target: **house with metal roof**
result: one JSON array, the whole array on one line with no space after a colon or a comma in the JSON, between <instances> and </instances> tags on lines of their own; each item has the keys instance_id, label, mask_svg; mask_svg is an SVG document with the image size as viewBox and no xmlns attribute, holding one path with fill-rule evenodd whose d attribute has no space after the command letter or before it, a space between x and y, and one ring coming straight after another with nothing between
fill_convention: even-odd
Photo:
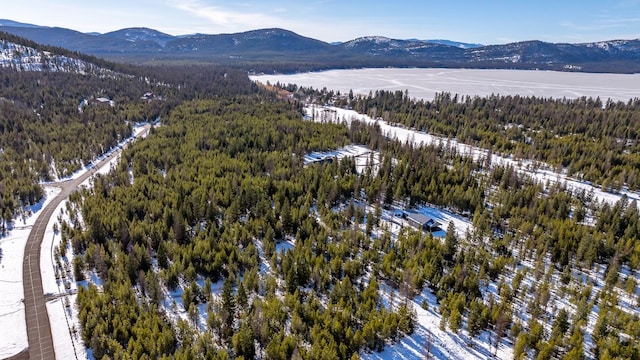
<instances>
[{"instance_id":1,"label":"house with metal roof","mask_svg":"<svg viewBox=\"0 0 640 360\"><path fill-rule=\"evenodd\" d=\"M410 225L420 230L427 232L433 232L441 229L442 224L434 219L421 213L408 212L406 218Z\"/></svg>"}]
</instances>

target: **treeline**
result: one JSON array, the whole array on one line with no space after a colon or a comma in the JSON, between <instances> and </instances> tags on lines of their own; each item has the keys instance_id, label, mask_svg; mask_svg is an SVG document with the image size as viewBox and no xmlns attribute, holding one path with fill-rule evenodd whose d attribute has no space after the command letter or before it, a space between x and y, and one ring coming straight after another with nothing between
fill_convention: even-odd
<instances>
[{"instance_id":1,"label":"treeline","mask_svg":"<svg viewBox=\"0 0 640 360\"><path fill-rule=\"evenodd\" d=\"M337 97L335 92L324 90L310 92L327 103L331 99L338 106L348 106L361 113L396 124L448 138L454 138L460 142L477 146L499 153L546 163L566 171L568 175L600 185L604 190L615 192L625 187L634 190L640 189L640 143L639 138L640 120L640 100L631 98L628 102L602 101L598 98L560 99L494 95L486 97L459 96L446 93L437 94L433 101L413 100L407 92L377 91L366 96L355 96L351 93ZM296 94L308 96L310 90L291 85L285 88Z\"/></svg>"},{"instance_id":2,"label":"treeline","mask_svg":"<svg viewBox=\"0 0 640 360\"><path fill-rule=\"evenodd\" d=\"M221 94L242 94L257 92L255 86L244 73L236 70L206 66L191 66L147 68L113 64L90 57L79 56L75 59L94 61L94 65L125 72L112 73L108 76L95 74L79 74L43 71L39 72L26 72L8 68L0 69L0 169L0 230L4 232L7 224L23 206L37 203L44 195L38 183L68 176L113 147L132 134L132 123L143 121L152 121L161 117L184 99ZM44 47L8 35L4 40L18 43L44 51L58 51L49 47ZM113 103L96 101L99 97L109 99ZM74 56L78 54L61 51L56 53ZM140 99L146 93L152 93L150 99Z\"/></svg>"}]
</instances>

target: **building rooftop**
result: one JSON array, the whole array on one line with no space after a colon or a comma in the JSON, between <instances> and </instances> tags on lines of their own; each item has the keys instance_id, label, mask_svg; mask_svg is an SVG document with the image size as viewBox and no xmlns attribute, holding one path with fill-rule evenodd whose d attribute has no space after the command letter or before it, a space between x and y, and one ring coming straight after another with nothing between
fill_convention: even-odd
<instances>
[{"instance_id":1,"label":"building rooftop","mask_svg":"<svg viewBox=\"0 0 640 360\"><path fill-rule=\"evenodd\" d=\"M409 220L422 225L422 226L426 225L430 227L440 227L442 224L437 221L431 217L428 216L421 213L407 213L407 217Z\"/></svg>"}]
</instances>

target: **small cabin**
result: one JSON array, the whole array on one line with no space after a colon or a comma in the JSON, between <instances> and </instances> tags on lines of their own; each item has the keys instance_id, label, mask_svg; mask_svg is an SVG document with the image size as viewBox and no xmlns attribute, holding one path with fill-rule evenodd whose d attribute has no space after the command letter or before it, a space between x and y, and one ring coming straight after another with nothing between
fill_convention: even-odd
<instances>
[{"instance_id":1,"label":"small cabin","mask_svg":"<svg viewBox=\"0 0 640 360\"><path fill-rule=\"evenodd\" d=\"M441 229L442 224L434 219L426 215L419 213L407 213L407 220L411 226L423 231L428 232L432 232L437 231Z\"/></svg>"}]
</instances>

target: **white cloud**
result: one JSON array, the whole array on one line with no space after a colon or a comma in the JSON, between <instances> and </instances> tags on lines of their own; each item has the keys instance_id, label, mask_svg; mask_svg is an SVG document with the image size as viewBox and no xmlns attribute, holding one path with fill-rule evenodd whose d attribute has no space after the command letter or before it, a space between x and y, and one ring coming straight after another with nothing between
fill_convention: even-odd
<instances>
[{"instance_id":1,"label":"white cloud","mask_svg":"<svg viewBox=\"0 0 640 360\"><path fill-rule=\"evenodd\" d=\"M640 18L636 17L628 18L618 18L606 17L599 21L603 26L616 27L623 27L632 26L636 27L640 25Z\"/></svg>"},{"instance_id":2,"label":"white cloud","mask_svg":"<svg viewBox=\"0 0 640 360\"><path fill-rule=\"evenodd\" d=\"M561 23L560 25L565 28L584 33L607 32L607 33L601 35L610 35L609 31L618 29L617 33L625 32L619 30L625 30L628 32L634 32L640 23L640 18L617 18L605 17L586 24L578 24L567 21Z\"/></svg>"},{"instance_id":3,"label":"white cloud","mask_svg":"<svg viewBox=\"0 0 640 360\"><path fill-rule=\"evenodd\" d=\"M166 0L166 5L181 12L183 18L192 18L189 24L189 33L198 32L206 33L237 32L266 28L278 27L293 31L301 35L328 41L342 40L346 37L351 40L350 34L361 33L367 34L372 24L363 23L359 20L351 21L338 21L337 17L328 18L306 7L299 7L292 9L283 6L273 7L267 5L265 10L265 3L255 4L244 2L239 2L232 7L204 0ZM382 24L376 24L376 30L380 30ZM185 21L182 21L181 27L185 27Z\"/></svg>"},{"instance_id":4,"label":"white cloud","mask_svg":"<svg viewBox=\"0 0 640 360\"><path fill-rule=\"evenodd\" d=\"M261 13L241 11L235 11L216 6L209 5L198 0L170 0L168 3L170 6L205 20L211 24L232 31L245 30L248 28L270 27L281 22L281 20Z\"/></svg>"}]
</instances>

